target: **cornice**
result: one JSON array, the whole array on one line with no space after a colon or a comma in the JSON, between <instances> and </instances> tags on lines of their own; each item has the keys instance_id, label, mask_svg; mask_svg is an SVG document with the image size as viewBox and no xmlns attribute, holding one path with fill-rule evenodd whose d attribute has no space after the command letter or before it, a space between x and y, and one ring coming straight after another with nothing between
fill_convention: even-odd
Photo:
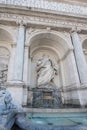
<instances>
[{"instance_id":1,"label":"cornice","mask_svg":"<svg viewBox=\"0 0 87 130\"><path fill-rule=\"evenodd\" d=\"M10 6L8 5L12 6L22 8L26 7L28 9L36 8L37 10L41 9L39 10L47 10L47 12L51 12L49 11L54 12L54 10L56 14L56 12L65 13L67 14L68 13L75 15L82 15L87 16L87 7L86 2L83 7L83 3L77 1L76 3L75 1L77 0L74 0L74 3L73 1L69 0L70 1L64 0L59 1L61 0L35 0L37 1L33 0L13 0L9 1L5 0L0 0L0 4L2 4L6 6ZM79 4L76 4L77 3Z\"/></svg>"},{"instance_id":2,"label":"cornice","mask_svg":"<svg viewBox=\"0 0 87 130\"><path fill-rule=\"evenodd\" d=\"M65 14L55 14L47 12L40 12L40 10L30 10L24 7L24 8L13 7L7 6L8 7L4 6L1 6L0 4L0 23L3 24L7 25L11 24L13 25L17 25L18 21L23 21L24 24L25 22L28 27L32 26L35 27L33 26L37 27L36 26L40 28L45 28L50 27L54 29L58 29L59 31L63 29L63 30L68 31L70 31L72 27L77 27L81 30L82 30L86 31L87 34L87 19L87 18L82 16L77 16L79 17L73 16L69 16Z\"/></svg>"},{"instance_id":3,"label":"cornice","mask_svg":"<svg viewBox=\"0 0 87 130\"><path fill-rule=\"evenodd\" d=\"M11 5L0 4L0 12L4 13L5 12L16 14L25 15L34 15L32 14L36 15L35 14L37 15L38 12L39 16L41 13L41 16L44 15L42 16L47 15L51 17L58 16L56 15L64 17L65 16L67 18L71 18L71 17L75 19L75 18L78 19L87 19L87 16L85 12L83 13L85 14L73 13L72 11L72 13L68 11L67 12L65 11L60 11L62 10L57 11L53 10L44 9L33 7L20 6L16 5L17 6ZM69 8L67 6L64 8ZM73 11L73 8L72 9Z\"/></svg>"}]
</instances>

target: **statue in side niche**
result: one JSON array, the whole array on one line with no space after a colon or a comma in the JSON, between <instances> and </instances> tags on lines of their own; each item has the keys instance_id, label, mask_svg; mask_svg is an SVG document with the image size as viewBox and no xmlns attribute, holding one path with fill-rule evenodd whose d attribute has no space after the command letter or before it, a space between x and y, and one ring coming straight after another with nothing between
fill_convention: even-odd
<instances>
[{"instance_id":1,"label":"statue in side niche","mask_svg":"<svg viewBox=\"0 0 87 130\"><path fill-rule=\"evenodd\" d=\"M51 81L52 83L55 76L56 74L57 76L57 70L58 70L54 63L52 61L48 56L44 55L43 55L41 59L38 60L37 65L37 85L39 86L47 84L49 84Z\"/></svg>"}]
</instances>

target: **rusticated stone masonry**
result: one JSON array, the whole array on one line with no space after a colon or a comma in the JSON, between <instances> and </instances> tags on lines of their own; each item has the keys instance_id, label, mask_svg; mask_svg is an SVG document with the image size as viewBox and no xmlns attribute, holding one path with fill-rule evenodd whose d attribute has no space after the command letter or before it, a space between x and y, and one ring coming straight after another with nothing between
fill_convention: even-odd
<instances>
[{"instance_id":1,"label":"rusticated stone masonry","mask_svg":"<svg viewBox=\"0 0 87 130\"><path fill-rule=\"evenodd\" d=\"M8 69L8 65L2 65L0 68L0 86L4 85L7 80L7 75Z\"/></svg>"}]
</instances>

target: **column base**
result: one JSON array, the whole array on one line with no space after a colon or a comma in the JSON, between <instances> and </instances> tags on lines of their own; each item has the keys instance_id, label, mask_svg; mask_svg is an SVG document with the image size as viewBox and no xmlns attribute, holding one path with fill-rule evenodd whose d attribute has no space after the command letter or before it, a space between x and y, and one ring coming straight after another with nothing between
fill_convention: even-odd
<instances>
[{"instance_id":1,"label":"column base","mask_svg":"<svg viewBox=\"0 0 87 130\"><path fill-rule=\"evenodd\" d=\"M27 104L27 88L24 83L25 82L17 81L10 81L6 83L6 88L11 94L13 99L17 104L22 106Z\"/></svg>"},{"instance_id":2,"label":"column base","mask_svg":"<svg viewBox=\"0 0 87 130\"><path fill-rule=\"evenodd\" d=\"M87 107L87 84L83 84L85 85L81 85L78 89L78 92L81 106L83 108Z\"/></svg>"},{"instance_id":3,"label":"column base","mask_svg":"<svg viewBox=\"0 0 87 130\"><path fill-rule=\"evenodd\" d=\"M77 90L71 90L67 91L63 93L64 97L64 104L70 107L80 107L80 103L78 94Z\"/></svg>"},{"instance_id":4,"label":"column base","mask_svg":"<svg viewBox=\"0 0 87 130\"><path fill-rule=\"evenodd\" d=\"M63 102L66 104L71 104L76 105L74 104L78 105L83 108L87 107L87 84L77 84L76 86L64 89L64 94L63 92L64 98L65 101Z\"/></svg>"},{"instance_id":5,"label":"column base","mask_svg":"<svg viewBox=\"0 0 87 130\"><path fill-rule=\"evenodd\" d=\"M70 107L80 107L80 104L78 90L77 91L78 86L79 86L81 85L77 82L78 83L75 83L69 86L63 88L63 92L62 96L63 94L64 104L66 104Z\"/></svg>"}]
</instances>

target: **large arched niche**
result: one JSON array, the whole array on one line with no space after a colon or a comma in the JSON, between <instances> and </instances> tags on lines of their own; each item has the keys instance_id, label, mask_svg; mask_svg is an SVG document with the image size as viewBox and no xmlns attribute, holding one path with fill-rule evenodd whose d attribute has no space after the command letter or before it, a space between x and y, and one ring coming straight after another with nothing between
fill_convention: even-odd
<instances>
[{"instance_id":1,"label":"large arched niche","mask_svg":"<svg viewBox=\"0 0 87 130\"><path fill-rule=\"evenodd\" d=\"M72 51L72 46L69 42L69 40L66 40L66 38L64 36L57 33L51 32L40 32L38 33L37 33L30 37L29 44L29 79L28 77L29 81L31 87L35 87L36 85L36 80L37 76L35 68L36 67L36 63L38 58L45 53L47 55L53 60L54 60L55 63L58 67L58 75L56 76L55 77L54 81L57 87L57 88L61 88L61 87L69 85L73 83L74 82L70 80L73 80L71 74L70 75L69 70L70 66L72 69L72 65L69 62L71 56L70 51L71 49ZM70 77L71 75L71 79Z\"/></svg>"},{"instance_id":2,"label":"large arched niche","mask_svg":"<svg viewBox=\"0 0 87 130\"><path fill-rule=\"evenodd\" d=\"M13 40L12 36L8 31L1 27L0 28L0 85L3 85L1 86L5 85L6 81L7 83L9 68L10 70L9 66L9 64L11 53L11 44L13 44Z\"/></svg>"},{"instance_id":3,"label":"large arched niche","mask_svg":"<svg viewBox=\"0 0 87 130\"><path fill-rule=\"evenodd\" d=\"M54 50L51 49L46 47L47 48L44 47L40 47L42 48L37 49L32 53L31 58L32 67L31 72L31 77L33 77L32 80L31 78L33 87L36 86L37 86L36 80L37 80L36 66L37 61L44 55L49 56L49 57L51 60L51 62L52 60L55 65L57 69L58 67L58 75L55 76L54 81L55 85L59 88L61 86L60 77L59 68L60 70L60 65L58 63L59 58L57 54L56 54Z\"/></svg>"},{"instance_id":4,"label":"large arched niche","mask_svg":"<svg viewBox=\"0 0 87 130\"><path fill-rule=\"evenodd\" d=\"M50 32L46 31L40 31L42 32L37 32L33 34L29 37L27 45L28 43L31 49L32 52L34 48L35 50L35 46L37 48L40 44L41 46L44 45L51 47L53 48L51 49L53 49L58 53L59 51L59 56L61 60L65 55L65 53L67 53L70 49L74 48L72 46L72 44L68 43L71 41L68 39L61 33L53 31Z\"/></svg>"}]
</instances>

